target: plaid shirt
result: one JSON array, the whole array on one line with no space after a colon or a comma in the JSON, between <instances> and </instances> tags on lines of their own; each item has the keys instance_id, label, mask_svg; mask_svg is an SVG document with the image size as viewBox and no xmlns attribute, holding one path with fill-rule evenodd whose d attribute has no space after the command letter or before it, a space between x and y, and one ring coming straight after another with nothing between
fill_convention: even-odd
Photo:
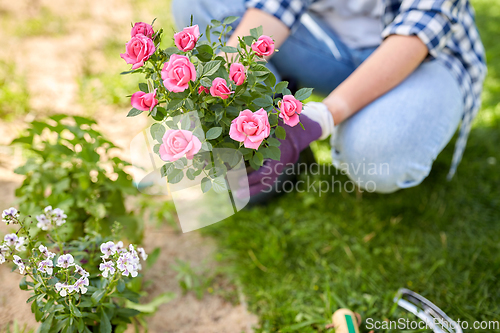
<instances>
[{"instance_id":1,"label":"plaid shirt","mask_svg":"<svg viewBox=\"0 0 500 333\"><path fill-rule=\"evenodd\" d=\"M451 167L448 176L448 180L452 178L462 157L473 120L477 114L480 106L482 88L486 70L484 49L474 22L474 11L468 0L384 0L385 12L382 17L384 28L382 34L382 38L392 35L416 35L425 43L428 48L430 56L442 62L449 68L456 78L461 88L464 98L464 111L458 139L456 144ZM299 22L301 16L313 2L322 0L246 0L246 6L261 9L275 16L290 28Z\"/></svg>"}]
</instances>

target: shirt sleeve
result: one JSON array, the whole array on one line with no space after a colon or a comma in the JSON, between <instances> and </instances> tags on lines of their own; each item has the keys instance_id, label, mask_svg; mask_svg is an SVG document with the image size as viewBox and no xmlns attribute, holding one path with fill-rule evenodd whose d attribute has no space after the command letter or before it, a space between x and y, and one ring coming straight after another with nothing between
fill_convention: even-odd
<instances>
[{"instance_id":1,"label":"shirt sleeve","mask_svg":"<svg viewBox=\"0 0 500 333\"><path fill-rule=\"evenodd\" d=\"M274 16L283 22L287 26L290 28L299 20L301 15L305 12L313 1L314 0L245 0L246 8L256 8L264 11Z\"/></svg>"},{"instance_id":2,"label":"shirt sleeve","mask_svg":"<svg viewBox=\"0 0 500 333\"><path fill-rule=\"evenodd\" d=\"M395 18L382 32L382 39L392 35L418 36L427 47L430 55L436 58L446 45L452 34L452 26L458 22L458 14L466 1L467 0L403 0L398 14Z\"/></svg>"}]
</instances>

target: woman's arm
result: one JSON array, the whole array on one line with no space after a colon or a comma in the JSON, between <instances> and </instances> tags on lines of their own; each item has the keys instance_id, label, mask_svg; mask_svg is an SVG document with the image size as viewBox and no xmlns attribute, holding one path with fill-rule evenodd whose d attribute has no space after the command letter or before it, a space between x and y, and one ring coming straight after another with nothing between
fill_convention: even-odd
<instances>
[{"instance_id":1,"label":"woman's arm","mask_svg":"<svg viewBox=\"0 0 500 333\"><path fill-rule=\"evenodd\" d=\"M240 37L250 35L250 31L251 29L262 25L264 34L272 37L275 41L275 47L279 48L288 37L290 33L289 28L284 23L274 16L256 8L249 8L245 13L237 27L228 41L227 45L235 47L238 45L238 41L237 37L240 36Z\"/></svg>"},{"instance_id":2,"label":"woman's arm","mask_svg":"<svg viewBox=\"0 0 500 333\"><path fill-rule=\"evenodd\" d=\"M372 55L364 62L343 82L323 101L327 106L333 116L335 125L340 123L399 84L419 66L426 57L428 53L427 47L417 36L410 36L392 35L387 37Z\"/></svg>"}]
</instances>

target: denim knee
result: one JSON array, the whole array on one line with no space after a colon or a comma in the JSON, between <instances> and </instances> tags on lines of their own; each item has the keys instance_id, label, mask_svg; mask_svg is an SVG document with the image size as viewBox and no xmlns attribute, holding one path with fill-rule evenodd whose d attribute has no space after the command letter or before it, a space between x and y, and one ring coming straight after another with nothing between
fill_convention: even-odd
<instances>
[{"instance_id":1,"label":"denim knee","mask_svg":"<svg viewBox=\"0 0 500 333\"><path fill-rule=\"evenodd\" d=\"M338 168L344 171L353 182L357 184L360 188L368 192L387 193L391 193L401 189L417 186L428 176L432 167L432 161L423 161L408 155L396 154L393 152L383 152L379 150L380 156L391 156L391 158L385 161L374 156L372 151L363 150L358 149L343 155L341 161L335 158L335 152L333 164Z\"/></svg>"}]
</instances>

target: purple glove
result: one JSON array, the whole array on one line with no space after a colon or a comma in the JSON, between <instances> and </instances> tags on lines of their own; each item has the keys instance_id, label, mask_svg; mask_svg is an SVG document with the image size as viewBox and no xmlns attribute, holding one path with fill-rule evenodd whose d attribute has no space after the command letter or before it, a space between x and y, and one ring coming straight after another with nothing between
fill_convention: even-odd
<instances>
[{"instance_id":1,"label":"purple glove","mask_svg":"<svg viewBox=\"0 0 500 333\"><path fill-rule=\"evenodd\" d=\"M248 175L248 182L250 189L250 195L251 197L265 190L269 191L271 186L273 186L279 176L286 167L290 167L298 161L300 152L309 146L310 143L320 138L322 134L322 127L316 122L301 114L300 120L305 129L298 125L293 127L283 124L287 137L283 140L278 140L282 143L279 147L281 151L281 156L280 161L272 160L266 160L262 167Z\"/></svg>"}]
</instances>

